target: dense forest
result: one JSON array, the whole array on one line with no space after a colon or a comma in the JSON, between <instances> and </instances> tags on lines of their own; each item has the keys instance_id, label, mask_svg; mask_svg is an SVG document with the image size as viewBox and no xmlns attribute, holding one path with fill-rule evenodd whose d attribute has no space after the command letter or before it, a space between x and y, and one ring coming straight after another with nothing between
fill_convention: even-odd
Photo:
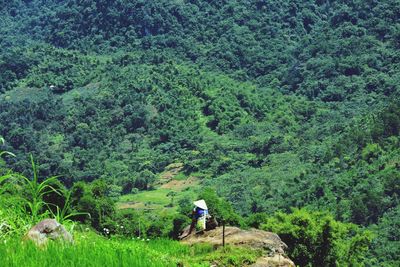
<instances>
[{"instance_id":1,"label":"dense forest","mask_svg":"<svg viewBox=\"0 0 400 267\"><path fill-rule=\"evenodd\" d=\"M160 174L171 164L182 164L184 176L197 176L201 181L199 192L211 199L219 197L224 210L229 210L230 224L254 226L284 234L291 231L283 226L296 216L308 216L317 220L333 220L351 226L348 231L368 231L371 235L369 247L361 258L353 259L362 266L399 266L400 258L400 78L400 2L396 0L356 0L352 1L312 0L277 1L267 0L224 0L216 1L186 0L132 1L86 0L0 0L0 135L6 140L0 150L12 152L16 157L5 157L1 164L2 172L14 171L31 177L30 153L37 161L41 177L60 175L58 187L73 188L72 206L79 210L103 209L106 214L127 221L132 214L115 213L110 203L119 196L153 188ZM292 255L301 266L314 265L336 266L332 261L316 262L295 251ZM161 225L149 226L149 234L176 236L177 229L157 230ZM91 216L92 227L99 229L111 223ZM165 215L166 220L185 221L184 217Z\"/></svg>"}]
</instances>

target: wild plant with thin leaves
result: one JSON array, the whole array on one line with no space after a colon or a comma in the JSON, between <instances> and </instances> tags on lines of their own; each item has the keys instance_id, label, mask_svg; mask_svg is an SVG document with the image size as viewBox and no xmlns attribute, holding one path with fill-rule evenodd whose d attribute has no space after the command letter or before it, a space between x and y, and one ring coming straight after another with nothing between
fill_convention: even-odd
<instances>
[{"instance_id":1,"label":"wild plant with thin leaves","mask_svg":"<svg viewBox=\"0 0 400 267\"><path fill-rule=\"evenodd\" d=\"M73 223L71 219L72 217L80 215L89 215L89 213L85 212L76 212L72 211L71 206L71 196L72 192L70 191L64 191L63 194L65 198L65 202L63 207L62 208L58 207L60 206L54 205L56 208L56 212L54 212L50 209L49 209L55 220L56 219L59 223L63 224L68 223Z\"/></svg>"},{"instance_id":2,"label":"wild plant with thin leaves","mask_svg":"<svg viewBox=\"0 0 400 267\"><path fill-rule=\"evenodd\" d=\"M0 185L2 185L0 188L0 196L5 190L5 186L3 185L2 184L4 181L12 177L12 175L10 171L9 171L4 175L0 176ZM14 157L16 156L12 153L7 151L4 151L0 150L0 159L5 155L11 156ZM3 137L0 137L0 146L4 145L5 143L5 141Z\"/></svg>"},{"instance_id":3,"label":"wild plant with thin leaves","mask_svg":"<svg viewBox=\"0 0 400 267\"><path fill-rule=\"evenodd\" d=\"M6 183L6 181L13 177L13 172L9 170L0 177L0 237L3 238L7 236L13 235L24 229L23 225L25 225L26 219L26 215L22 208L21 201L21 197L11 196L4 196L5 192L11 187L10 183ZM6 151L0 150L0 160L4 155L15 157L13 153ZM5 141L4 138L0 137L0 145L4 145Z\"/></svg>"},{"instance_id":4,"label":"wild plant with thin leaves","mask_svg":"<svg viewBox=\"0 0 400 267\"><path fill-rule=\"evenodd\" d=\"M37 165L34 160L32 155L30 155L33 174L33 178L31 179L19 174L15 175L23 181L25 189L27 190L27 195L25 198L26 205L29 207L29 212L31 215L32 223L36 223L42 218L48 215L48 211L42 213L44 209L47 205L45 201L43 201L43 196L51 192L54 192L58 194L62 194L50 185L57 180L59 176L54 176L46 178L41 182L39 182L39 179Z\"/></svg>"},{"instance_id":5,"label":"wild plant with thin leaves","mask_svg":"<svg viewBox=\"0 0 400 267\"><path fill-rule=\"evenodd\" d=\"M47 204L43 200L43 196L51 192L55 192L59 194L61 193L51 186L51 183L57 180L57 176L47 178L40 182L39 183L38 168L31 154L31 160L33 175L34 176L30 179L20 174L9 171L4 175L0 177L0 185L2 185L0 189L0 217L2 218L0 221L0 236L19 234L23 233L39 220L48 216L49 214L46 208ZM15 188L17 183L16 179L22 182L22 186L26 191L26 195L22 196L22 194L18 195L9 194L5 197L5 193L10 189Z\"/></svg>"},{"instance_id":6,"label":"wild plant with thin leaves","mask_svg":"<svg viewBox=\"0 0 400 267\"><path fill-rule=\"evenodd\" d=\"M29 216L26 214L22 204L21 198L14 197L10 199L0 196L0 238L3 238L11 236L21 235L29 229L30 225L29 220L30 222Z\"/></svg>"},{"instance_id":7,"label":"wild plant with thin leaves","mask_svg":"<svg viewBox=\"0 0 400 267\"><path fill-rule=\"evenodd\" d=\"M15 157L15 154L12 153L8 151L1 151L0 149L0 157L5 156L3 155L7 155ZM5 141L3 137L0 137L0 145L4 145L5 143Z\"/></svg>"},{"instance_id":8,"label":"wild plant with thin leaves","mask_svg":"<svg viewBox=\"0 0 400 267\"><path fill-rule=\"evenodd\" d=\"M0 226L0 236L7 232L8 235L19 232L24 232L31 226L44 218L52 216L59 222L63 224L68 223L71 227L71 231L74 226L73 220L69 219L74 216L88 214L83 212L71 212L71 192L58 190L54 188L51 184L57 180L58 176L49 177L40 182L37 164L35 162L31 154L31 162L33 174L33 177L30 179L20 174L17 174L10 171L7 174L0 177L0 185L3 184L0 190L0 200L5 200L0 202ZM2 196L9 187L15 186L15 184L9 183L2 184L7 180L11 180L12 178L16 178L23 182L23 187L26 191L26 195L22 197L14 196L12 201L8 201ZM56 212L53 212L49 207L52 203L46 203L43 199L44 196L50 192L54 192L65 197L65 204L61 207L54 205L56 208Z\"/></svg>"},{"instance_id":9,"label":"wild plant with thin leaves","mask_svg":"<svg viewBox=\"0 0 400 267\"><path fill-rule=\"evenodd\" d=\"M9 171L6 175L0 176L0 186L1 184L0 191L0 195L1 195L5 192L6 188L4 185L2 185L3 182L12 177L12 175Z\"/></svg>"}]
</instances>

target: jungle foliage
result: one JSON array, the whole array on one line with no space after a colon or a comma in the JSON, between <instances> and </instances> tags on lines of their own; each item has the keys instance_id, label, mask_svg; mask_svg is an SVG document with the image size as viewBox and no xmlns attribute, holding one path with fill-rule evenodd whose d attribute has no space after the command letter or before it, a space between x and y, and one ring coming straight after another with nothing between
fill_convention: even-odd
<instances>
[{"instance_id":1,"label":"jungle foliage","mask_svg":"<svg viewBox=\"0 0 400 267\"><path fill-rule=\"evenodd\" d=\"M293 208L308 208L312 217L315 211L330 212L334 219L368 228L375 233L367 261L380 265L395 266L399 264L399 236L394 230L399 221L400 167L400 22L400 3L396 0L373 1L357 0L351 1L309 0L283 1L261 0L202 1L194 0L130 1L15 0L0 2L0 132L6 142L2 149L13 152L17 157L6 157L7 165L29 178L31 169L27 154L32 153L40 161L39 170L43 177L59 175L63 186L73 189L72 199L81 210L91 210L93 227L100 229L106 223L104 214L113 214L112 199L136 190L150 190L160 173L171 163L183 163L185 174L196 173L202 180L203 185L212 187L232 205L234 211L248 219L251 224L260 227L276 212L290 213ZM244 224L243 219L229 215L232 224ZM327 223L330 218L317 222L322 227L341 227ZM173 229L163 229L163 235L174 235ZM313 256L308 255L303 262L312 262ZM285 226L290 225L292 218L288 217ZM276 229L286 234L290 229L286 229Z\"/></svg>"}]
</instances>

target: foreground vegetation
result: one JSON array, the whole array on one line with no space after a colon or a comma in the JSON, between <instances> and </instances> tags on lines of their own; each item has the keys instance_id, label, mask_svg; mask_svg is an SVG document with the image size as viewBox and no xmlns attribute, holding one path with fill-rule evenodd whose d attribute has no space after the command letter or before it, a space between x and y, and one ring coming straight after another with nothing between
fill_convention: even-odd
<instances>
[{"instance_id":1,"label":"foreground vegetation","mask_svg":"<svg viewBox=\"0 0 400 267\"><path fill-rule=\"evenodd\" d=\"M113 200L101 193L103 184L92 184L90 197L81 190L83 184L78 184L71 192L61 189L56 177L44 178L39 180L36 163L32 160L32 165L34 177L30 179L6 169L0 170L4 175L0 176L0 257L4 266L150 266L176 266L180 264L184 266L209 266L214 263L224 266L239 266L254 263L263 253L256 249L229 246L217 249L208 244L199 244L190 246L165 238L177 236L184 222L188 222L189 218L185 216L178 226L174 224L170 213L162 220L153 216L130 210L116 213ZM52 217L63 224L74 237L74 243L70 244L59 241L50 241L47 245L38 247L33 243L25 239L25 235L30 228L41 220L48 217ZM76 201L77 194L90 199ZM86 208L87 212L79 212L76 208ZM14 155L8 152L0 151L2 155Z\"/></svg>"},{"instance_id":2,"label":"foreground vegetation","mask_svg":"<svg viewBox=\"0 0 400 267\"><path fill-rule=\"evenodd\" d=\"M157 240L140 239L130 240L119 238L106 239L89 232L87 233L75 233L75 245L51 243L44 248L37 248L34 244L28 243L23 243L18 239L14 239L3 241L0 245L0 254L3 266L26 266L30 267L45 266L123 266L151 267L166 266L176 267L178 263L184 266L210 266L211 263L216 262L222 266L242 266L246 264L254 263L257 257L261 255L258 251L243 248L227 247L216 250L210 245L196 245L191 247L183 245L176 241L166 240L161 239Z\"/></svg>"},{"instance_id":3,"label":"foreground vegetation","mask_svg":"<svg viewBox=\"0 0 400 267\"><path fill-rule=\"evenodd\" d=\"M179 263L185 266L209 266L212 262L224 266L241 266L255 262L257 258L263 256L263 252L256 249L229 246L216 250L212 245L202 244L189 247L172 240L159 239L159 237L176 238L184 226L190 223L189 216L192 206L190 201L181 200L175 212L166 212L154 209L149 212L131 209L116 210L112 199L103 193L107 187L104 183L95 182L88 187L85 183L78 183L69 192L62 188L54 176L40 181L36 163L31 159L34 176L30 179L6 169L2 170L7 174L0 176L1 189L0 196L0 254L7 266L18 266L28 259L30 266L83 266L98 266L108 263L112 266L175 266ZM339 263L345 267L364 261L371 241L371 233L363 230L355 225L337 222L329 214L315 213L304 210L296 210L292 215L280 214L270 217L265 214L257 214L244 219L238 215L227 201L218 197L213 189L207 188L202 191L198 197L206 200L211 214L220 222L243 227L259 227L279 233L289 246L289 256L301 265L327 265ZM69 231L75 233L75 244L67 244L53 242L40 248L26 241L22 242L24 236L28 229L41 220L51 216L65 225Z\"/></svg>"}]
</instances>

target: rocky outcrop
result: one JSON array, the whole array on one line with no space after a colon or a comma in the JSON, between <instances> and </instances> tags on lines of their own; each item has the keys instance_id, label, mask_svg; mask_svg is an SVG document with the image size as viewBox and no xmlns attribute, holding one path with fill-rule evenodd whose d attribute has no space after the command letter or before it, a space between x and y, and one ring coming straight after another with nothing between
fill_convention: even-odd
<instances>
[{"instance_id":1,"label":"rocky outcrop","mask_svg":"<svg viewBox=\"0 0 400 267\"><path fill-rule=\"evenodd\" d=\"M277 234L256 229L243 230L236 227L225 227L225 243L230 245L245 246L257 249L261 249L265 251L265 255L256 262L253 266L258 267L294 267L295 265L285 254L285 250L287 249L287 245L283 242ZM217 246L222 245L222 227L217 227L216 229L199 233L193 233L185 237L180 241L183 243L189 244L204 243L208 243Z\"/></svg>"},{"instance_id":2,"label":"rocky outcrop","mask_svg":"<svg viewBox=\"0 0 400 267\"><path fill-rule=\"evenodd\" d=\"M33 241L36 245L41 246L45 245L50 240L56 240L69 243L73 243L73 238L71 234L65 229L65 227L53 219L45 219L40 222L30 229L26 235L24 239Z\"/></svg>"},{"instance_id":3,"label":"rocky outcrop","mask_svg":"<svg viewBox=\"0 0 400 267\"><path fill-rule=\"evenodd\" d=\"M275 254L274 256L268 256L259 258L251 267L295 267L295 264L288 258L279 254Z\"/></svg>"}]
</instances>

